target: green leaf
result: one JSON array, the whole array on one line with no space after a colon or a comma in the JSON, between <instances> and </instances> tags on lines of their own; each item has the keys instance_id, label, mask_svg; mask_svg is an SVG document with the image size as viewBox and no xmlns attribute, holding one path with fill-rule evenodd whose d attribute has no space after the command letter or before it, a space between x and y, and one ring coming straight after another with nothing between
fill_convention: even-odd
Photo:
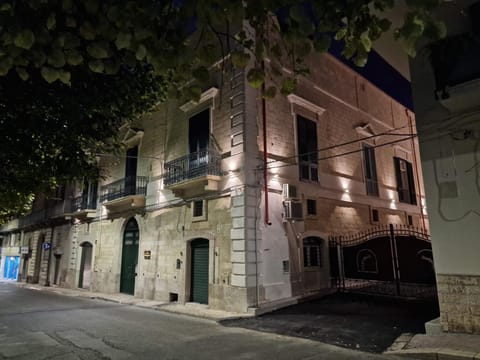
<instances>
[{"instance_id":1,"label":"green leaf","mask_svg":"<svg viewBox=\"0 0 480 360\"><path fill-rule=\"evenodd\" d=\"M153 36L153 34L151 30L143 27L139 28L135 28L135 33L134 31L135 39L138 41L142 41L152 36Z\"/></svg>"},{"instance_id":2,"label":"green leaf","mask_svg":"<svg viewBox=\"0 0 480 360\"><path fill-rule=\"evenodd\" d=\"M290 18L297 22L297 23L301 23L305 21L308 21L305 16L305 11L302 4L298 4L291 7L289 13Z\"/></svg>"},{"instance_id":3,"label":"green leaf","mask_svg":"<svg viewBox=\"0 0 480 360\"><path fill-rule=\"evenodd\" d=\"M104 59L109 57L109 52L108 43L102 41L100 42L94 42L87 46L87 52L92 58L97 59Z\"/></svg>"},{"instance_id":4,"label":"green leaf","mask_svg":"<svg viewBox=\"0 0 480 360\"><path fill-rule=\"evenodd\" d=\"M131 44L132 36L130 33L121 32L117 35L117 39L115 40L115 44L117 48L117 49L121 50L122 49L129 48Z\"/></svg>"},{"instance_id":5,"label":"green leaf","mask_svg":"<svg viewBox=\"0 0 480 360\"><path fill-rule=\"evenodd\" d=\"M99 60L88 61L88 65L91 71L97 73L102 73L104 70L104 65L103 61Z\"/></svg>"},{"instance_id":6,"label":"green leaf","mask_svg":"<svg viewBox=\"0 0 480 360\"><path fill-rule=\"evenodd\" d=\"M3 76L7 75L12 66L11 60L9 59L2 59L4 60L0 61L0 75Z\"/></svg>"},{"instance_id":7,"label":"green leaf","mask_svg":"<svg viewBox=\"0 0 480 360\"><path fill-rule=\"evenodd\" d=\"M284 95L288 95L292 93L296 90L296 83L295 79L291 78L286 78L282 81L281 94Z\"/></svg>"},{"instance_id":8,"label":"green leaf","mask_svg":"<svg viewBox=\"0 0 480 360\"><path fill-rule=\"evenodd\" d=\"M75 28L77 26L77 22L76 19L70 16L67 16L65 19L65 26L71 28Z\"/></svg>"},{"instance_id":9,"label":"green leaf","mask_svg":"<svg viewBox=\"0 0 480 360\"><path fill-rule=\"evenodd\" d=\"M391 26L391 21L387 20L389 19L383 18L385 19L381 19L378 24L382 31L385 32L389 30Z\"/></svg>"},{"instance_id":10,"label":"green leaf","mask_svg":"<svg viewBox=\"0 0 480 360\"><path fill-rule=\"evenodd\" d=\"M104 63L105 70L104 70L106 74L111 75L118 73L120 66L118 62L110 60L106 61Z\"/></svg>"},{"instance_id":11,"label":"green leaf","mask_svg":"<svg viewBox=\"0 0 480 360\"><path fill-rule=\"evenodd\" d=\"M28 66L29 62L24 56L18 56L14 58L13 65L21 67L25 67Z\"/></svg>"},{"instance_id":12,"label":"green leaf","mask_svg":"<svg viewBox=\"0 0 480 360\"><path fill-rule=\"evenodd\" d=\"M310 41L307 39L305 39L302 41L297 42L295 48L296 52L296 56L301 59L305 58L308 54L310 54L312 49Z\"/></svg>"},{"instance_id":13,"label":"green leaf","mask_svg":"<svg viewBox=\"0 0 480 360\"><path fill-rule=\"evenodd\" d=\"M64 52L58 49L53 49L52 51L47 58L47 62L51 65L56 68L60 68L64 66L66 62Z\"/></svg>"},{"instance_id":14,"label":"green leaf","mask_svg":"<svg viewBox=\"0 0 480 360\"><path fill-rule=\"evenodd\" d=\"M99 4L97 0L83 0L83 3L87 12L91 14L95 14L97 13L99 8Z\"/></svg>"},{"instance_id":15,"label":"green leaf","mask_svg":"<svg viewBox=\"0 0 480 360\"><path fill-rule=\"evenodd\" d=\"M361 42L363 49L367 52L371 52L372 42L367 32L365 32L361 34L360 39L360 44Z\"/></svg>"},{"instance_id":16,"label":"green leaf","mask_svg":"<svg viewBox=\"0 0 480 360\"><path fill-rule=\"evenodd\" d=\"M70 85L71 75L72 74L68 71L62 70L60 71L59 72L59 79L61 82L65 84Z\"/></svg>"},{"instance_id":17,"label":"green leaf","mask_svg":"<svg viewBox=\"0 0 480 360\"><path fill-rule=\"evenodd\" d=\"M274 86L269 86L265 91L263 95L264 98L267 99L271 99L275 97L277 92L277 88Z\"/></svg>"},{"instance_id":18,"label":"green leaf","mask_svg":"<svg viewBox=\"0 0 480 360\"><path fill-rule=\"evenodd\" d=\"M265 80L265 75L263 70L259 68L253 68L248 71L247 76L247 80L250 85L251 86L256 89L260 88L264 82Z\"/></svg>"},{"instance_id":19,"label":"green leaf","mask_svg":"<svg viewBox=\"0 0 480 360\"><path fill-rule=\"evenodd\" d=\"M36 50L31 52L31 59L34 64L36 67L40 67L43 66L46 61L47 57L44 52L39 50Z\"/></svg>"},{"instance_id":20,"label":"green leaf","mask_svg":"<svg viewBox=\"0 0 480 360\"><path fill-rule=\"evenodd\" d=\"M42 77L49 83L53 83L55 81L59 78L59 71L56 69L55 69L48 67L44 67L46 66L42 67L41 72Z\"/></svg>"},{"instance_id":21,"label":"green leaf","mask_svg":"<svg viewBox=\"0 0 480 360\"><path fill-rule=\"evenodd\" d=\"M353 43L346 43L343 50L342 51L342 55L347 59L349 59L355 54L356 50L356 49Z\"/></svg>"},{"instance_id":22,"label":"green leaf","mask_svg":"<svg viewBox=\"0 0 480 360\"><path fill-rule=\"evenodd\" d=\"M76 36L70 33L65 33L64 42L64 46L63 44L64 49L73 49L78 47L82 44L81 43L80 39Z\"/></svg>"},{"instance_id":23,"label":"green leaf","mask_svg":"<svg viewBox=\"0 0 480 360\"><path fill-rule=\"evenodd\" d=\"M10 4L9 3L5 3L0 5L0 12L6 11L10 11L12 8Z\"/></svg>"},{"instance_id":24,"label":"green leaf","mask_svg":"<svg viewBox=\"0 0 480 360\"><path fill-rule=\"evenodd\" d=\"M35 37L32 31L28 29L25 29L16 35L14 39L14 45L18 47L27 50L31 48L35 40Z\"/></svg>"},{"instance_id":25,"label":"green leaf","mask_svg":"<svg viewBox=\"0 0 480 360\"><path fill-rule=\"evenodd\" d=\"M201 83L206 83L210 79L210 75L206 67L202 66L197 68L192 71L192 74L195 79Z\"/></svg>"},{"instance_id":26,"label":"green leaf","mask_svg":"<svg viewBox=\"0 0 480 360\"><path fill-rule=\"evenodd\" d=\"M119 19L119 16L120 12L118 7L116 6L110 6L107 13L107 17L110 21L115 22Z\"/></svg>"},{"instance_id":27,"label":"green leaf","mask_svg":"<svg viewBox=\"0 0 480 360\"><path fill-rule=\"evenodd\" d=\"M362 54L363 55L358 55L354 58L354 62L356 66L360 67L364 67L367 63L368 58L367 56Z\"/></svg>"},{"instance_id":28,"label":"green leaf","mask_svg":"<svg viewBox=\"0 0 480 360\"><path fill-rule=\"evenodd\" d=\"M326 52L330 47L331 43L331 39L330 37L326 35L322 35L322 36L317 37L314 42L314 49L318 52Z\"/></svg>"},{"instance_id":29,"label":"green leaf","mask_svg":"<svg viewBox=\"0 0 480 360\"><path fill-rule=\"evenodd\" d=\"M342 28L340 29L336 32L335 37L334 35L335 40L340 40L344 38L346 36L347 32L347 28Z\"/></svg>"},{"instance_id":30,"label":"green leaf","mask_svg":"<svg viewBox=\"0 0 480 360\"><path fill-rule=\"evenodd\" d=\"M63 10L69 13L73 10L73 0L63 0L62 5Z\"/></svg>"},{"instance_id":31,"label":"green leaf","mask_svg":"<svg viewBox=\"0 0 480 360\"><path fill-rule=\"evenodd\" d=\"M142 61L146 56L147 55L147 51L146 47L142 44L140 44L137 49L135 55L135 56L138 61Z\"/></svg>"},{"instance_id":32,"label":"green leaf","mask_svg":"<svg viewBox=\"0 0 480 360\"><path fill-rule=\"evenodd\" d=\"M242 51L237 50L233 50L235 51L232 51L231 56L232 63L235 67L240 68L245 68L247 65L250 59L250 55Z\"/></svg>"},{"instance_id":33,"label":"green leaf","mask_svg":"<svg viewBox=\"0 0 480 360\"><path fill-rule=\"evenodd\" d=\"M29 76L29 75L25 68L21 67L16 67L16 69L15 69L18 75L21 79L25 81L28 80Z\"/></svg>"},{"instance_id":34,"label":"green leaf","mask_svg":"<svg viewBox=\"0 0 480 360\"><path fill-rule=\"evenodd\" d=\"M55 28L56 24L56 17L55 13L51 13L47 19L46 26L48 30L51 30Z\"/></svg>"},{"instance_id":35,"label":"green leaf","mask_svg":"<svg viewBox=\"0 0 480 360\"><path fill-rule=\"evenodd\" d=\"M77 66L83 63L83 57L78 50L68 50L65 52L66 60L67 64L74 66Z\"/></svg>"},{"instance_id":36,"label":"green leaf","mask_svg":"<svg viewBox=\"0 0 480 360\"><path fill-rule=\"evenodd\" d=\"M82 37L87 40L94 40L96 36L96 32L95 29L91 23L87 21L85 21L80 27L79 32Z\"/></svg>"},{"instance_id":37,"label":"green leaf","mask_svg":"<svg viewBox=\"0 0 480 360\"><path fill-rule=\"evenodd\" d=\"M199 101L201 96L202 90L200 87L201 86L194 85L189 87L185 90L185 95L186 95L188 99L198 102Z\"/></svg>"}]
</instances>

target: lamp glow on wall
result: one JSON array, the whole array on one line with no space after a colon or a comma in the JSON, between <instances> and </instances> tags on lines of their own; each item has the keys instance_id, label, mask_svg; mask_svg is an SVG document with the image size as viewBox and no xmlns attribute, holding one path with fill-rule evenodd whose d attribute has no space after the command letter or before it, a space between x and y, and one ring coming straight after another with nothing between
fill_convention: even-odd
<instances>
[{"instance_id":1,"label":"lamp glow on wall","mask_svg":"<svg viewBox=\"0 0 480 360\"><path fill-rule=\"evenodd\" d=\"M351 181L349 179L341 178L338 180L340 181L340 185L343 191L341 196L341 200L343 201L352 202L352 200L350 194L350 183Z\"/></svg>"}]
</instances>

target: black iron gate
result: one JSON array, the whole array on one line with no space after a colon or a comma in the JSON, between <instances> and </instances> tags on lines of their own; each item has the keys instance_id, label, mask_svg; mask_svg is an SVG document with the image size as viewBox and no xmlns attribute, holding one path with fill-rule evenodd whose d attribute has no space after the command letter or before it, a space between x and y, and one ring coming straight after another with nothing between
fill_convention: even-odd
<instances>
[{"instance_id":1,"label":"black iron gate","mask_svg":"<svg viewBox=\"0 0 480 360\"><path fill-rule=\"evenodd\" d=\"M430 237L424 230L410 227L388 225L390 226L378 227L356 234L333 236L329 237L330 266L333 285L342 291L352 291L410 298L436 297L435 275Z\"/></svg>"}]
</instances>

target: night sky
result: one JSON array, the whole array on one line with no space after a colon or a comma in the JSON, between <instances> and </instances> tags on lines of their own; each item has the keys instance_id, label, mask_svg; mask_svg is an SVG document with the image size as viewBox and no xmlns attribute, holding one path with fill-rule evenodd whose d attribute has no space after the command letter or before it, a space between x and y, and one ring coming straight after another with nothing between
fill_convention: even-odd
<instances>
[{"instance_id":1,"label":"night sky","mask_svg":"<svg viewBox=\"0 0 480 360\"><path fill-rule=\"evenodd\" d=\"M378 53L373 50L369 53L368 61L366 66L362 68L357 66L351 61L347 60L340 55L343 48L343 44L333 40L329 52L338 59L375 85L390 96L409 109L413 111L413 105L411 85L409 81L403 77L400 73L381 57Z\"/></svg>"}]
</instances>

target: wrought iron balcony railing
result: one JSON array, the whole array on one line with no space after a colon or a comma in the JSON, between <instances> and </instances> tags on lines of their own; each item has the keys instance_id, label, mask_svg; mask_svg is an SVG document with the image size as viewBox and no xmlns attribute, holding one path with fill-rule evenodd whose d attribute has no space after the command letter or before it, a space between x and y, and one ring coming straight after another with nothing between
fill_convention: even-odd
<instances>
[{"instance_id":1,"label":"wrought iron balcony railing","mask_svg":"<svg viewBox=\"0 0 480 360\"><path fill-rule=\"evenodd\" d=\"M84 194L80 195L82 196L77 197L72 200L72 205L71 210L72 212L76 212L89 209L96 209L97 205L97 194L92 195Z\"/></svg>"},{"instance_id":2,"label":"wrought iron balcony railing","mask_svg":"<svg viewBox=\"0 0 480 360\"><path fill-rule=\"evenodd\" d=\"M174 185L182 182L209 175L221 176L221 156L217 151L210 149L206 149L197 152L191 153L187 155L165 163L164 167L165 171L164 184L166 186Z\"/></svg>"},{"instance_id":3,"label":"wrought iron balcony railing","mask_svg":"<svg viewBox=\"0 0 480 360\"><path fill-rule=\"evenodd\" d=\"M46 219L46 213L45 209L42 210L33 212L19 218L19 227L21 228L33 225L39 223L44 222Z\"/></svg>"},{"instance_id":4,"label":"wrought iron balcony railing","mask_svg":"<svg viewBox=\"0 0 480 360\"><path fill-rule=\"evenodd\" d=\"M101 195L100 200L102 203L106 201L110 201L124 197L132 195L146 195L146 193L148 178L143 176L129 176L101 187Z\"/></svg>"},{"instance_id":5,"label":"wrought iron balcony railing","mask_svg":"<svg viewBox=\"0 0 480 360\"><path fill-rule=\"evenodd\" d=\"M51 219L58 218L62 217L67 212L66 210L71 206L69 201L64 200L55 204L50 204L43 209L38 211L33 212L19 218L19 227L22 228L44 223Z\"/></svg>"}]
</instances>

